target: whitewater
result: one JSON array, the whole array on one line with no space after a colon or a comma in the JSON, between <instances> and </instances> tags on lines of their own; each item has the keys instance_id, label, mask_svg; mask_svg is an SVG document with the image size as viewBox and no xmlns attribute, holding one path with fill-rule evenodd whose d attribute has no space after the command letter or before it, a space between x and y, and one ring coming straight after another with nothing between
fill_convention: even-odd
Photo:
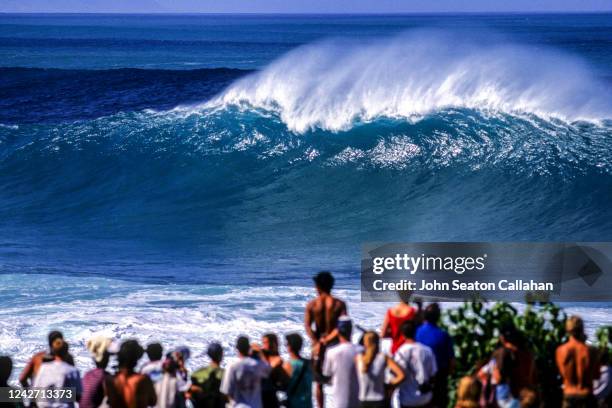
<instances>
[{"instance_id":1,"label":"whitewater","mask_svg":"<svg viewBox=\"0 0 612 408\"><path fill-rule=\"evenodd\" d=\"M421 29L432 22L424 17L312 17L294 20L229 17L227 28L204 16L124 18L81 16L102 38L84 38L69 16L38 17L40 26L22 24L22 38L3 39L14 34L0 15L0 55L11 56L2 60L0 119L0 352L14 355L18 372L31 354L43 347L48 330L63 329L81 370L92 366L84 342L94 334L163 342L167 348L184 344L192 349L191 369L206 362L205 345L220 340L231 360L235 336L245 333L256 339L268 331L302 331L303 305L315 294L309 278L320 269L331 269L338 279L337 295L349 301L349 313L365 328L379 328L387 304L359 303L358 276L361 243L416 241L612 241L612 101L609 42L604 41L608 19L593 16L560 16L478 17L497 27L501 19L511 33L483 30ZM584 315L591 335L595 327L610 323L610 306L572 304L567 310ZM441 25L461 25L464 17L436 17ZM58 44L64 47L65 59L55 57Z\"/></svg>"},{"instance_id":2,"label":"whitewater","mask_svg":"<svg viewBox=\"0 0 612 408\"><path fill-rule=\"evenodd\" d=\"M218 97L206 103L204 107L244 106L248 108L269 110L277 113L289 129L301 133L316 127L333 131L347 130L356 122L371 122L380 118L388 118L414 120L441 110L463 108L523 115L534 115L549 119L557 118L569 122L612 118L609 88L579 59L551 49L504 43L498 38L480 33L477 38L459 36L455 33L425 30L367 42L354 40L330 40L301 47L289 53L261 71L238 81Z\"/></svg>"}]
</instances>

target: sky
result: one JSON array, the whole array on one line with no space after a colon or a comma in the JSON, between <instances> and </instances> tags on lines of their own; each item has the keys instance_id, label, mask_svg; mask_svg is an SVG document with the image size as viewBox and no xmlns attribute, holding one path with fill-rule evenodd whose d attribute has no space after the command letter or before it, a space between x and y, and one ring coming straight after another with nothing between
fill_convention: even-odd
<instances>
[{"instance_id":1,"label":"sky","mask_svg":"<svg viewBox=\"0 0 612 408\"><path fill-rule=\"evenodd\" d=\"M0 12L39 12L142 13L306 13L410 13L433 12L545 12L549 11L576 12L612 11L612 0L441 0L0 0Z\"/></svg>"}]
</instances>

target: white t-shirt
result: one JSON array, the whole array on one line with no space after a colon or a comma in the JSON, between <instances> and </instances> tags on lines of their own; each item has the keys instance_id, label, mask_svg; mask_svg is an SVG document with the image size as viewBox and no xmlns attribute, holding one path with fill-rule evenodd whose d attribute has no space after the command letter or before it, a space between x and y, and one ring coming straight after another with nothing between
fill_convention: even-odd
<instances>
[{"instance_id":1,"label":"white t-shirt","mask_svg":"<svg viewBox=\"0 0 612 408\"><path fill-rule=\"evenodd\" d=\"M353 408L359 406L359 386L355 361L355 356L361 351L361 347L350 343L341 343L325 351L322 374L327 377L331 377L332 393L335 408Z\"/></svg>"},{"instance_id":2,"label":"white t-shirt","mask_svg":"<svg viewBox=\"0 0 612 408\"><path fill-rule=\"evenodd\" d=\"M410 344L405 343L399 348L395 354L394 359L403 370L407 378L399 385L399 398L401 406L409 406L416 407L424 405L430 402L432 398L432 391L423 393L419 390L420 386L430 381L437 371L437 366L434 354L430 348L420 343L415 342Z\"/></svg>"},{"instance_id":3,"label":"white t-shirt","mask_svg":"<svg viewBox=\"0 0 612 408\"><path fill-rule=\"evenodd\" d=\"M600 371L600 376L598 380L594 380L594 389L593 391L596 398L601 400L607 398L612 392L612 366L601 366Z\"/></svg>"},{"instance_id":4,"label":"white t-shirt","mask_svg":"<svg viewBox=\"0 0 612 408\"><path fill-rule=\"evenodd\" d=\"M160 380L154 383L154 387L157 395L157 401L156 408L171 408L176 406L176 398L178 393L188 391L191 386L191 381L185 377L183 373L177 372L174 376L167 372L162 374L162 376Z\"/></svg>"},{"instance_id":5,"label":"white t-shirt","mask_svg":"<svg viewBox=\"0 0 612 408\"><path fill-rule=\"evenodd\" d=\"M228 396L231 400L229 406L234 407L243 407L262 408L261 391L261 380L269 375L271 368L266 362L248 357L244 357L228 367L224 375L220 389L220 391Z\"/></svg>"},{"instance_id":6,"label":"white t-shirt","mask_svg":"<svg viewBox=\"0 0 612 408\"><path fill-rule=\"evenodd\" d=\"M40 368L33 382L33 386L48 389L74 388L76 396L82 395L82 386L79 371L73 366L63 361L55 360L54 361L43 363ZM37 406L41 408L71 408L75 406L74 402L65 402L45 400L37 401Z\"/></svg>"},{"instance_id":7,"label":"white t-shirt","mask_svg":"<svg viewBox=\"0 0 612 408\"><path fill-rule=\"evenodd\" d=\"M155 361L150 361L143 366L140 370L141 374L148 375L151 380L154 383L161 381L163 373L162 367L164 362L161 360Z\"/></svg>"}]
</instances>

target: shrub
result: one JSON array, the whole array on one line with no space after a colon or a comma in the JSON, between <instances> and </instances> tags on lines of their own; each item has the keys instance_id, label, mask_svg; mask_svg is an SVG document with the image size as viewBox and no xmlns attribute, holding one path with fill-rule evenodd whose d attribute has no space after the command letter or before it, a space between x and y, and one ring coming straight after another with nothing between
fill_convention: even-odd
<instances>
[{"instance_id":1,"label":"shrub","mask_svg":"<svg viewBox=\"0 0 612 408\"><path fill-rule=\"evenodd\" d=\"M566 340L564 327L566 316L562 309L553 304L527 305L521 313L511 304L503 302L484 304L480 302L466 302L459 307L447 309L443 319L455 343L456 364L451 384L455 384L462 376L474 374L475 370L487 362L498 344L499 328L507 322L513 322L523 333L534 355L538 372L539 393L542 397L544 406L560 406L561 396L561 383L555 363L555 349ZM455 400L455 388L453 385L449 391L452 407Z\"/></svg>"},{"instance_id":2,"label":"shrub","mask_svg":"<svg viewBox=\"0 0 612 408\"><path fill-rule=\"evenodd\" d=\"M608 364L612 364L612 326L605 326L599 328L596 332L597 344L602 354L602 360L607 361ZM607 360L606 360L604 356L607 356Z\"/></svg>"}]
</instances>

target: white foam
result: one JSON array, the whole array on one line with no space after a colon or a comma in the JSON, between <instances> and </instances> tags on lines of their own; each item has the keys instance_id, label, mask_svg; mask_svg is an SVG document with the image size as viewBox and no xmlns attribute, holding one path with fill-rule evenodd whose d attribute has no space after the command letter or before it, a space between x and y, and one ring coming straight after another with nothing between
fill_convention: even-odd
<instances>
[{"instance_id":1,"label":"white foam","mask_svg":"<svg viewBox=\"0 0 612 408\"><path fill-rule=\"evenodd\" d=\"M476 40L462 39L461 34L435 31L415 31L391 38L372 41L331 40L301 47L290 52L261 71L239 80L203 107L216 109L231 106L248 107L276 112L287 126L295 132L303 132L316 127L334 131L345 130L357 122L365 122L382 117L415 120L433 111L454 107L539 115L546 118L555 117L568 121L612 118L609 92L579 59L550 50L531 46L511 45L506 42L488 42L483 38Z\"/></svg>"},{"instance_id":2,"label":"white foam","mask_svg":"<svg viewBox=\"0 0 612 408\"><path fill-rule=\"evenodd\" d=\"M91 277L68 277L45 275L0 275L0 354L10 354L15 360L14 377L20 371L31 355L45 348L46 334L53 329L62 330L69 342L79 368L86 369L92 366L91 359L85 348L85 342L95 334L103 334L118 339L138 338L142 344L159 340L167 347L188 345L192 352L190 366L195 369L206 361L205 350L210 341L221 341L230 359L234 354L233 345L238 335L245 334L258 341L265 332L287 333L294 331L303 332L303 310L307 301L315 292L309 288L295 287L241 287L194 285L157 285ZM351 311L365 327L378 328L386 305L376 304L362 309L358 304L359 292L352 290L339 290L337 294L351 301Z\"/></svg>"},{"instance_id":3,"label":"white foam","mask_svg":"<svg viewBox=\"0 0 612 408\"><path fill-rule=\"evenodd\" d=\"M92 361L85 347L85 342L95 334L103 334L119 340L137 338L143 344L160 340L166 349L182 345L190 347L192 355L188 365L193 370L208 362L204 352L211 341L222 342L229 362L235 357L233 345L238 335L245 334L258 341L265 332L274 332L280 335L295 331L303 334L303 313L305 304L314 294L314 290L308 287L286 286L263 287L195 285L182 284L172 285L160 285L94 277L72 277L53 275L34 275L13 274L0 276L0 354L10 355L15 361L14 380L32 354L45 348L47 332L56 329L62 330L70 345L70 350L76 359L76 365L82 372L92 367ZM356 323L367 329L379 329L388 303L361 303L359 289L338 289L336 295L348 301L349 313ZM611 309L575 307L566 311L583 315L590 334L597 325L609 324Z\"/></svg>"}]
</instances>

